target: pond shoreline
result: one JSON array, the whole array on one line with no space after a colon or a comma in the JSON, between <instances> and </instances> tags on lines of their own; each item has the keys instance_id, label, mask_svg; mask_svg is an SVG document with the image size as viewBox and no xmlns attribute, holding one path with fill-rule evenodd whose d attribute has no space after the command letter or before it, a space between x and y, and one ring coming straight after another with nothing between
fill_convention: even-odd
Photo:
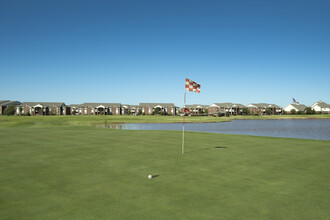
<instances>
[{"instance_id":1,"label":"pond shoreline","mask_svg":"<svg viewBox=\"0 0 330 220\"><path fill-rule=\"evenodd\" d=\"M228 120L220 121L185 121L185 124L196 123L196 124L201 123L217 123L230 122L234 120L326 120L330 119L330 117L320 118L300 117L302 118L296 117L291 117L293 118L286 117L280 118L282 117L276 118L235 118L225 117L229 119ZM160 124L165 123L163 124L174 123L180 123L182 122L172 121L162 121L164 122L156 121L142 121L140 122L125 122L101 123L93 124L93 126L98 127L98 125L110 125L129 124ZM182 121L183 123L183 118Z\"/></svg>"},{"instance_id":2,"label":"pond shoreline","mask_svg":"<svg viewBox=\"0 0 330 220\"><path fill-rule=\"evenodd\" d=\"M198 132L215 133L230 134L245 135L262 136L275 137L290 138L307 139L326 140L330 140L330 119L319 119L319 121L315 120L298 119L266 120L257 120L251 119L249 120L233 120L228 123L188 123L184 126L186 131ZM100 124L94 127L124 130L169 130L178 131L182 130L182 123L176 122L178 123L138 123Z\"/></svg>"}]
</instances>

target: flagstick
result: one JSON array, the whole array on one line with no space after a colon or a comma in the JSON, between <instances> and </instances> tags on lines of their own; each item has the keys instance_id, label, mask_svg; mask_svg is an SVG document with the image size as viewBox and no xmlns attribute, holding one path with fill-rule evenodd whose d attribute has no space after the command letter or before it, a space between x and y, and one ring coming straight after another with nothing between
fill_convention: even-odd
<instances>
[{"instance_id":1,"label":"flagstick","mask_svg":"<svg viewBox=\"0 0 330 220\"><path fill-rule=\"evenodd\" d=\"M184 131L185 117L185 112L186 98L186 92L185 90L184 97L184 110L183 114L184 112L183 119L183 128L182 143L182 154L184 154Z\"/></svg>"}]
</instances>

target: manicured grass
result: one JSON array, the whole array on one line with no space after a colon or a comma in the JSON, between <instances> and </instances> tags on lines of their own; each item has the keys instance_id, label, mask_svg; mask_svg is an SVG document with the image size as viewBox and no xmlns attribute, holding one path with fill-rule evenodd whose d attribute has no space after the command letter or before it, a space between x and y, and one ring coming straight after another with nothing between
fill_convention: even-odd
<instances>
[{"instance_id":1,"label":"manicured grass","mask_svg":"<svg viewBox=\"0 0 330 220\"><path fill-rule=\"evenodd\" d=\"M0 219L330 219L330 187L330 141L292 139L186 132L186 153L181 156L181 132L173 131L138 131L103 129L90 126L74 126L69 123L56 122L55 118L43 121L21 123L10 121L0 123ZM147 174L160 175L150 180L147 178Z\"/></svg>"},{"instance_id":2,"label":"manicured grass","mask_svg":"<svg viewBox=\"0 0 330 220\"><path fill-rule=\"evenodd\" d=\"M142 116L110 115L96 115L98 116L92 115L66 116L61 116L0 116L0 123L9 126L22 126L26 125L30 126L53 125L69 125L80 126L100 124L123 123L169 123L182 122L184 117L178 116ZM211 122L217 122L230 121L230 117L185 117L185 121L189 123L190 122L200 123Z\"/></svg>"}]
</instances>

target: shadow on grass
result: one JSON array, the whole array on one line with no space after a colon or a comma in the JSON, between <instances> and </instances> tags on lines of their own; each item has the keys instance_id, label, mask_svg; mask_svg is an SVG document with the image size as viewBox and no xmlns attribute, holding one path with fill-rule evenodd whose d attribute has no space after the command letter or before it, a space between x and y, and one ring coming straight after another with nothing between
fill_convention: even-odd
<instances>
[{"instance_id":1,"label":"shadow on grass","mask_svg":"<svg viewBox=\"0 0 330 220\"><path fill-rule=\"evenodd\" d=\"M155 178L161 176L157 174L158 175L152 175L152 178Z\"/></svg>"},{"instance_id":2,"label":"shadow on grass","mask_svg":"<svg viewBox=\"0 0 330 220\"><path fill-rule=\"evenodd\" d=\"M220 149L218 148L223 149L225 149L229 147L219 146L215 146L217 147L212 147L204 148L192 151L186 152L187 153L191 153L201 151L209 150L215 148Z\"/></svg>"}]
</instances>

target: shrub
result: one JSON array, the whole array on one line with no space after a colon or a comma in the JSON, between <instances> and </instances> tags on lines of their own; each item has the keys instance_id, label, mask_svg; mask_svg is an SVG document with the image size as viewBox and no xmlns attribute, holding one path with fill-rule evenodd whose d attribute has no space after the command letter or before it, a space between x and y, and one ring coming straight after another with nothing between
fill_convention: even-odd
<instances>
[{"instance_id":1,"label":"shrub","mask_svg":"<svg viewBox=\"0 0 330 220\"><path fill-rule=\"evenodd\" d=\"M291 111L291 114L296 114L296 110L295 109L291 109L290 113Z\"/></svg>"},{"instance_id":2,"label":"shrub","mask_svg":"<svg viewBox=\"0 0 330 220\"><path fill-rule=\"evenodd\" d=\"M4 111L4 115L9 115L7 116L11 115L15 115L15 113L16 107L13 105L9 105L11 106L6 107Z\"/></svg>"},{"instance_id":3,"label":"shrub","mask_svg":"<svg viewBox=\"0 0 330 220\"><path fill-rule=\"evenodd\" d=\"M304 114L304 112L302 111L298 111L297 114Z\"/></svg>"}]
</instances>

